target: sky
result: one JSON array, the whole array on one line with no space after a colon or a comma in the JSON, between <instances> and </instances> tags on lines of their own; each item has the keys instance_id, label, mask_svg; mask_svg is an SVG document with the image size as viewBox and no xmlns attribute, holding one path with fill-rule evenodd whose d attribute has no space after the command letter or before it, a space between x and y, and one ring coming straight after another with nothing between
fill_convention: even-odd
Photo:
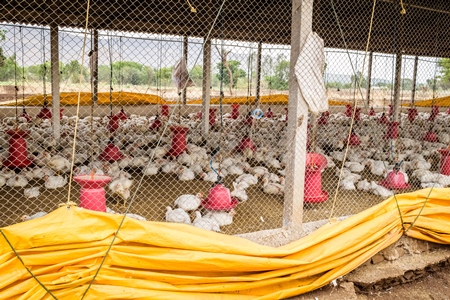
<instances>
[{"instance_id":1,"label":"sky","mask_svg":"<svg viewBox=\"0 0 450 300\"><path fill-rule=\"evenodd\" d=\"M113 32L110 37L107 32L101 31L99 35L99 65L108 64L111 58L113 62L120 61L133 61L156 68L174 66L182 56L183 41L181 37L152 34ZM6 55L9 56L16 52L19 65L29 66L39 64L50 59L50 33L48 28L32 27L22 27L0 24L0 29L6 30L6 40L0 43ZM362 64L364 57L364 51L346 51L342 49L325 49L327 66L326 73L331 74L332 79L341 74L345 79L353 74L353 69L362 71ZM74 60L81 61L81 54L83 45L84 35L80 30L60 29L59 41L60 45L60 60L64 63ZM229 60L237 60L241 62L241 68L247 71L250 54L257 52L257 43L224 41L225 48L232 51L228 56ZM381 80L392 81L395 59L391 56L374 52L372 77ZM436 63L437 58L419 57L417 81L420 84L440 73ZM188 52L188 68L203 64L202 51L202 39L190 38ZM289 47L281 45L263 45L262 56L271 56L274 60L280 54L289 60ZM404 56L402 63L402 78L413 78L414 57ZM212 67L214 73L216 64L220 61L217 49L213 45L212 50ZM85 65L88 66L89 62L87 55L91 45L91 37L88 33L85 60ZM364 71L367 75L368 56L367 56ZM252 66L257 64L253 59Z\"/></svg>"}]
</instances>

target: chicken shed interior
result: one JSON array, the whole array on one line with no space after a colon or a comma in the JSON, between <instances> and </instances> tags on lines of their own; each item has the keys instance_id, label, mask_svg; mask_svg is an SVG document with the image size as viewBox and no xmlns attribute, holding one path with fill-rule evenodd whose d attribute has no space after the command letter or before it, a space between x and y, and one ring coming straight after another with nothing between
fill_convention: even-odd
<instances>
[{"instance_id":1,"label":"chicken shed interior","mask_svg":"<svg viewBox=\"0 0 450 300\"><path fill-rule=\"evenodd\" d=\"M449 22L450 4L445 1L406 0L402 1L387 0L201 1L94 1L22 1L8 1L0 3L0 114L1 120L0 227L41 216L70 201L89 209L104 202L99 210L151 221L180 222L229 234L241 234L279 228L296 228L304 223L356 214L395 194L431 187L450 186L450 63ZM296 79L310 71L319 73L317 84ZM74 179L84 175L92 180L83 189ZM309 48L309 41L322 42L323 48ZM312 104L327 108L311 112ZM109 178L102 188L94 185L104 179Z\"/></svg>"}]
</instances>

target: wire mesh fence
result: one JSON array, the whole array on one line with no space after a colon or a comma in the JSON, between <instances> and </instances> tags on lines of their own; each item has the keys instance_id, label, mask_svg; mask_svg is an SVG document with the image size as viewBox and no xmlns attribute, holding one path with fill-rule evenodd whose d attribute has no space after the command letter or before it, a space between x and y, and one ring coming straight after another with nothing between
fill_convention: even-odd
<instances>
[{"instance_id":1,"label":"wire mesh fence","mask_svg":"<svg viewBox=\"0 0 450 300\"><path fill-rule=\"evenodd\" d=\"M288 118L289 87L295 75L290 73L295 63L290 61L291 3L284 1L276 11L252 2L229 1L220 9L221 2L197 7L199 14L194 18L183 0L176 5L123 2L113 8L94 3L87 31L83 31L86 3L77 7L50 5L38 2L11 1L0 5L4 18L0 28L1 45L0 82L3 89L2 96L0 145L3 168L0 175L0 226L10 225L38 212L49 212L69 199L79 204L81 185L71 181L73 176L87 175L93 181L111 177L105 188L107 211L113 213L127 213L150 220L200 224L196 211L206 219L216 219L223 233L238 234L282 227L289 218L305 222L355 214L380 202L395 193L450 185L447 149L450 139L448 116L443 107L435 108L438 98L449 95L448 62L442 28L434 37L412 36L407 29L419 29L422 19L430 15L430 10L407 6L407 15L401 17L397 3L381 2L375 7L373 39L365 52L373 1L303 1L302 13L312 14L312 27L325 42L322 83L331 107L316 117L301 110L308 122L307 134L300 132L292 135L288 128L297 128L297 120ZM305 175L303 201L284 194L286 186ZM293 168L305 163L296 159L301 151L321 154L306 157L306 169ZM51 105L59 92L61 117L57 119ZM417 48L411 39L422 39L434 49ZM46 14L57 23L47 27ZM315 55L311 51L305 62L313 62ZM231 199L222 188L218 181L231 191ZM300 31L306 36L311 28L306 25ZM429 100L428 106L419 108L419 102ZM449 14L434 12L445 20ZM78 123L76 117L78 100L80 104Z\"/></svg>"}]
</instances>

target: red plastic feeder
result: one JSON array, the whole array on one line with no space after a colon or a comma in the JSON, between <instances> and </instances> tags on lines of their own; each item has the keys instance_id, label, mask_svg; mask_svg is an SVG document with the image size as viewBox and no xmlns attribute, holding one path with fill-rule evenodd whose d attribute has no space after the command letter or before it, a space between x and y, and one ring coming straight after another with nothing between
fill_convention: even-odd
<instances>
[{"instance_id":1,"label":"red plastic feeder","mask_svg":"<svg viewBox=\"0 0 450 300\"><path fill-rule=\"evenodd\" d=\"M155 131L159 130L159 129L162 125L162 123L158 116L157 116L152 123L149 128L151 130L157 130Z\"/></svg>"},{"instance_id":2,"label":"red plastic feeder","mask_svg":"<svg viewBox=\"0 0 450 300\"><path fill-rule=\"evenodd\" d=\"M30 115L29 116L25 109L24 107L23 110L23 111L21 115L19 116L25 118L26 118L27 122L30 122L32 119Z\"/></svg>"},{"instance_id":3,"label":"red plastic feeder","mask_svg":"<svg viewBox=\"0 0 450 300\"><path fill-rule=\"evenodd\" d=\"M371 107L368 113L369 116L375 116L376 112L375 114L375 111L373 107Z\"/></svg>"},{"instance_id":4,"label":"red plastic feeder","mask_svg":"<svg viewBox=\"0 0 450 300\"><path fill-rule=\"evenodd\" d=\"M27 137L29 133L25 131L21 130L7 130L6 133L10 135L9 146L9 154L7 159L3 163L4 166L12 168L22 168L30 166L32 162L28 157L26 137Z\"/></svg>"},{"instance_id":5,"label":"red plastic feeder","mask_svg":"<svg viewBox=\"0 0 450 300\"><path fill-rule=\"evenodd\" d=\"M50 109L45 105L41 108L40 112L36 115L37 118L44 119L51 119L52 117L52 113Z\"/></svg>"},{"instance_id":6,"label":"red plastic feeder","mask_svg":"<svg viewBox=\"0 0 450 300\"><path fill-rule=\"evenodd\" d=\"M63 117L63 114L64 108L60 108L60 119L64 118Z\"/></svg>"},{"instance_id":7,"label":"red plastic feeder","mask_svg":"<svg viewBox=\"0 0 450 300\"><path fill-rule=\"evenodd\" d=\"M346 107L345 115L348 117L351 117L353 112L353 107L351 105L347 104Z\"/></svg>"},{"instance_id":8,"label":"red plastic feeder","mask_svg":"<svg viewBox=\"0 0 450 300\"><path fill-rule=\"evenodd\" d=\"M177 157L186 150L186 135L189 130L189 128L178 126L172 126L170 128L173 133L171 149L168 151L167 155Z\"/></svg>"},{"instance_id":9,"label":"red plastic feeder","mask_svg":"<svg viewBox=\"0 0 450 300\"><path fill-rule=\"evenodd\" d=\"M328 120L328 116L327 118L323 113L318 120L317 123L320 125L327 125Z\"/></svg>"},{"instance_id":10,"label":"red plastic feeder","mask_svg":"<svg viewBox=\"0 0 450 300\"><path fill-rule=\"evenodd\" d=\"M245 150L245 149L249 149L253 151L256 151L257 149L253 142L251 140L248 136L244 136L242 140L240 142L236 148L237 153L238 152L241 152Z\"/></svg>"},{"instance_id":11,"label":"red plastic feeder","mask_svg":"<svg viewBox=\"0 0 450 300\"><path fill-rule=\"evenodd\" d=\"M120 123L120 116L116 115L112 116L108 116L109 120L110 119L108 123L107 128L108 129L110 133L114 133L119 127Z\"/></svg>"},{"instance_id":12,"label":"red plastic feeder","mask_svg":"<svg viewBox=\"0 0 450 300\"><path fill-rule=\"evenodd\" d=\"M111 177L103 175L81 175L73 177L74 181L78 183L81 187L80 194L80 207L87 209L98 211L106 212L106 199L104 186L111 181Z\"/></svg>"},{"instance_id":13,"label":"red plastic feeder","mask_svg":"<svg viewBox=\"0 0 450 300\"><path fill-rule=\"evenodd\" d=\"M400 123L398 122L393 122L389 123L389 124L387 133L385 137L387 139L397 139L398 137L398 128Z\"/></svg>"},{"instance_id":14,"label":"red plastic feeder","mask_svg":"<svg viewBox=\"0 0 450 300\"><path fill-rule=\"evenodd\" d=\"M439 140L436 133L430 129L425 135L424 134L423 140L429 142L438 142Z\"/></svg>"},{"instance_id":15,"label":"red plastic feeder","mask_svg":"<svg viewBox=\"0 0 450 300\"><path fill-rule=\"evenodd\" d=\"M231 104L231 110L232 108L231 114L231 118L233 119L237 119L239 116L239 110L240 104Z\"/></svg>"},{"instance_id":16,"label":"red plastic feeder","mask_svg":"<svg viewBox=\"0 0 450 300\"><path fill-rule=\"evenodd\" d=\"M347 143L347 141L350 146L357 146L361 144L361 140L360 142L358 135L353 132L352 131L349 137L348 136L349 141L347 140L344 141L344 143Z\"/></svg>"},{"instance_id":17,"label":"red plastic feeder","mask_svg":"<svg viewBox=\"0 0 450 300\"><path fill-rule=\"evenodd\" d=\"M378 120L378 123L381 124L386 124L386 125L390 123L389 120L384 112L383 112L381 116Z\"/></svg>"},{"instance_id":18,"label":"red plastic feeder","mask_svg":"<svg viewBox=\"0 0 450 300\"><path fill-rule=\"evenodd\" d=\"M244 122L243 120L244 125L249 125L250 127L253 123L253 119L254 119L251 114L251 112L248 112L247 116L244 120Z\"/></svg>"},{"instance_id":19,"label":"red plastic feeder","mask_svg":"<svg viewBox=\"0 0 450 300\"><path fill-rule=\"evenodd\" d=\"M405 177L403 173L396 170L391 170L388 174L386 178L380 182L380 186L381 185L386 188L391 189L400 190L409 188L409 184L405 182Z\"/></svg>"},{"instance_id":20,"label":"red plastic feeder","mask_svg":"<svg viewBox=\"0 0 450 300\"><path fill-rule=\"evenodd\" d=\"M361 117L360 118L361 112L361 108L356 108L354 118L355 121L360 121Z\"/></svg>"},{"instance_id":21,"label":"red plastic feeder","mask_svg":"<svg viewBox=\"0 0 450 300\"><path fill-rule=\"evenodd\" d=\"M166 117L168 117L170 113L169 112L169 106L167 105L162 105L161 108L161 116Z\"/></svg>"},{"instance_id":22,"label":"red plastic feeder","mask_svg":"<svg viewBox=\"0 0 450 300\"><path fill-rule=\"evenodd\" d=\"M417 108L413 107L408 109L408 120L411 122L413 122L418 115L418 113Z\"/></svg>"},{"instance_id":23,"label":"red plastic feeder","mask_svg":"<svg viewBox=\"0 0 450 300\"><path fill-rule=\"evenodd\" d=\"M270 107L269 107L265 114L264 113L264 117L268 118L272 118L274 117L274 113L272 111Z\"/></svg>"},{"instance_id":24,"label":"red plastic feeder","mask_svg":"<svg viewBox=\"0 0 450 300\"><path fill-rule=\"evenodd\" d=\"M389 116L392 116L393 112L393 108L392 105L389 105L389 113L388 111Z\"/></svg>"},{"instance_id":25,"label":"red plastic feeder","mask_svg":"<svg viewBox=\"0 0 450 300\"><path fill-rule=\"evenodd\" d=\"M201 204L204 208L210 210L225 211L230 210L234 208L239 204L239 200L231 197L230 190L223 185L219 183L212 188L210 190L207 198L202 201Z\"/></svg>"},{"instance_id":26,"label":"red plastic feeder","mask_svg":"<svg viewBox=\"0 0 450 300\"><path fill-rule=\"evenodd\" d=\"M444 175L450 175L450 148L446 148L444 149L440 149L436 150L443 156L441 156L440 165L440 173Z\"/></svg>"},{"instance_id":27,"label":"red plastic feeder","mask_svg":"<svg viewBox=\"0 0 450 300\"><path fill-rule=\"evenodd\" d=\"M110 142L108 144L99 156L99 159L103 161L113 162L116 161L123 159L125 155L121 153L119 148L113 143L113 139L111 138Z\"/></svg>"},{"instance_id":28,"label":"red plastic feeder","mask_svg":"<svg viewBox=\"0 0 450 300\"><path fill-rule=\"evenodd\" d=\"M448 114L450 114L450 108L448 108L446 112Z\"/></svg>"},{"instance_id":29,"label":"red plastic feeder","mask_svg":"<svg viewBox=\"0 0 450 300\"><path fill-rule=\"evenodd\" d=\"M322 189L321 182L321 172L327 164L327 159L322 155L318 153L307 153L306 158L305 182L304 189L304 203L316 203L326 201L328 197L328 193Z\"/></svg>"},{"instance_id":30,"label":"red plastic feeder","mask_svg":"<svg viewBox=\"0 0 450 300\"><path fill-rule=\"evenodd\" d=\"M214 125L216 121L216 118L215 113L217 109L213 108L210 108L209 111L209 123L210 125Z\"/></svg>"},{"instance_id":31,"label":"red plastic feeder","mask_svg":"<svg viewBox=\"0 0 450 300\"><path fill-rule=\"evenodd\" d=\"M124 111L123 107L122 107L119 113L116 115L119 119L120 120L127 120L128 118L127 114Z\"/></svg>"}]
</instances>

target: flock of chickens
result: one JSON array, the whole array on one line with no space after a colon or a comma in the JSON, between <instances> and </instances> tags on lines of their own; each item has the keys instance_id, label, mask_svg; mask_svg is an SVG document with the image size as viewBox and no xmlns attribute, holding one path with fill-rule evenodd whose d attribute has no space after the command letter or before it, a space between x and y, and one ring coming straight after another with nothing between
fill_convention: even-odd
<instances>
[{"instance_id":1,"label":"flock of chickens","mask_svg":"<svg viewBox=\"0 0 450 300\"><path fill-rule=\"evenodd\" d=\"M106 128L110 119L106 117L87 117L78 120L78 133L76 138L73 175L96 173L113 177L107 188L125 201L129 199L134 182L142 176L156 176L168 173L182 181L200 180L216 182L219 174L222 178L229 176L234 177L231 195L242 202L249 200L246 190L250 185L258 185L265 194L282 195L284 191L284 172L288 159L286 151L289 147L286 135L286 114L278 114L248 121L251 116L242 115L235 119L228 113L223 115L223 131L218 118L212 123L209 135L202 134L201 118L195 113L186 116L172 115L170 120L166 117L130 115L126 120L120 121L120 125L114 134L114 142L125 156L121 161L107 162L97 159L110 140L111 134ZM359 137L361 145L349 147L340 185L345 190L362 190L386 197L394 193L373 181L369 181L361 176L366 169L376 176L384 177L395 167L407 177L416 177L420 182L422 187L450 185L450 177L432 171L432 159L437 153L437 149L446 148L450 142L450 115L439 113L433 123L427 121L428 113L420 113L414 122L408 122L406 115L402 113L398 139L385 139L387 125L379 124L380 113L374 116L362 115L360 120L354 126L354 131ZM66 186L71 165L73 140L76 117L64 116L61 120L61 139L57 142L53 137L51 120L34 118L30 123L24 118L3 118L1 131L16 128L28 131L27 146L30 157L34 164L32 168L25 168L19 172L5 168L0 171L0 187L6 184L11 187L23 188L26 199L38 197L41 188L56 189ZM351 119L342 113L330 114L326 125L317 125L314 151L325 155L328 161L327 168L336 168L336 176L340 176L340 162L344 160L345 142ZM174 202L174 208L167 207L166 220L170 222L191 223L195 226L218 231L220 226L231 224L234 212L207 212L203 217L198 210L201 197L197 195L183 195ZM167 153L171 147L172 139L170 130L162 130L167 125L188 127L186 151L177 157L169 157ZM8 157L8 136L0 133L0 164ZM429 130L431 124L440 142L424 142L421 137ZM257 150L248 148L237 150L242 137L250 137ZM157 129L152 129L152 124L157 118L164 125ZM192 222L188 211L195 211L196 217ZM215 154L210 165L212 154L218 147L220 140L220 151ZM37 184L30 188L30 182Z\"/></svg>"}]
</instances>

